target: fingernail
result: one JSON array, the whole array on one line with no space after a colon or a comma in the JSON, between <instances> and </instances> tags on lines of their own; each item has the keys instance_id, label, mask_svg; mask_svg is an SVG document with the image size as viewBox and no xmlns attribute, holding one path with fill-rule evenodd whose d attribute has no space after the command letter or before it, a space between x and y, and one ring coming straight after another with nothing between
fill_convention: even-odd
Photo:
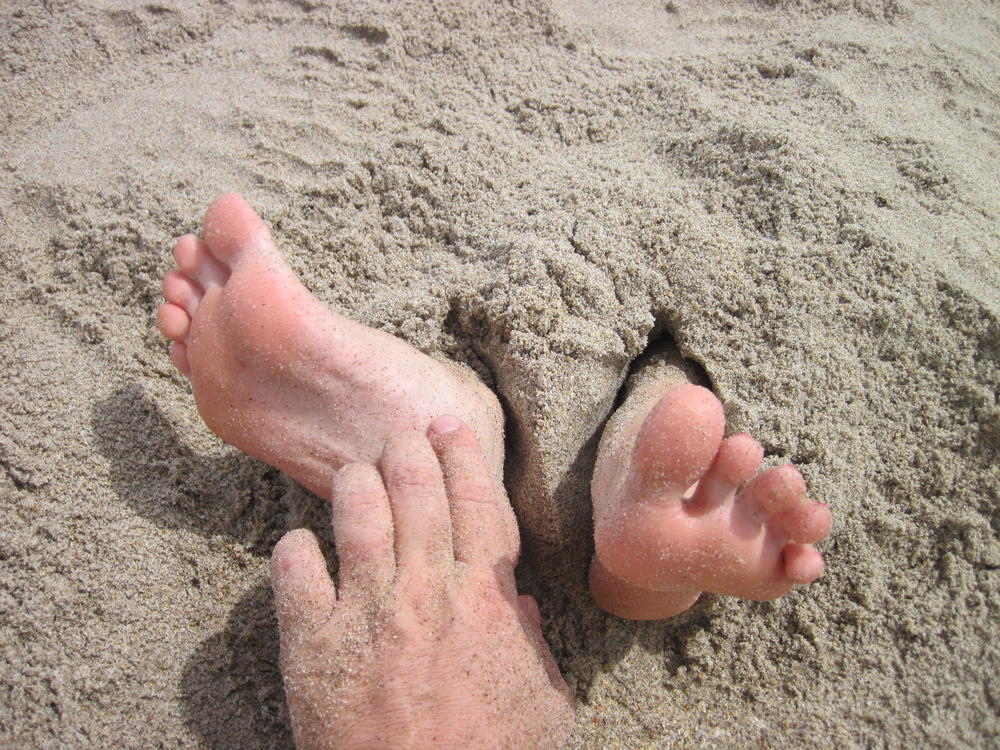
<instances>
[{"instance_id":1,"label":"fingernail","mask_svg":"<svg viewBox=\"0 0 1000 750\"><path fill-rule=\"evenodd\" d=\"M430 425L429 429L433 434L440 435L456 431L461 427L462 423L457 417L450 415L445 415L435 419Z\"/></svg>"}]
</instances>

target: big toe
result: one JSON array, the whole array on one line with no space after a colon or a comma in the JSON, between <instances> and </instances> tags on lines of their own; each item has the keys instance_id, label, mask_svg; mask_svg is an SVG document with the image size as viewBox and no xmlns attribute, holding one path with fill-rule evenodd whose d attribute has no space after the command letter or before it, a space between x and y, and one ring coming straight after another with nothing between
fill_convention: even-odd
<instances>
[{"instance_id":1,"label":"big toe","mask_svg":"<svg viewBox=\"0 0 1000 750\"><path fill-rule=\"evenodd\" d=\"M248 249L259 252L264 251L268 252L274 249L273 239L267 226L241 195L234 193L219 196L209 207L203 221L203 237L214 255L224 263L231 265L237 262Z\"/></svg>"},{"instance_id":2,"label":"big toe","mask_svg":"<svg viewBox=\"0 0 1000 750\"><path fill-rule=\"evenodd\" d=\"M692 383L675 388L664 395L645 419L636 442L633 457L634 477L646 489L660 491L684 491L704 474L718 451L724 434L725 420L721 402L708 390Z\"/></svg>"}]
</instances>

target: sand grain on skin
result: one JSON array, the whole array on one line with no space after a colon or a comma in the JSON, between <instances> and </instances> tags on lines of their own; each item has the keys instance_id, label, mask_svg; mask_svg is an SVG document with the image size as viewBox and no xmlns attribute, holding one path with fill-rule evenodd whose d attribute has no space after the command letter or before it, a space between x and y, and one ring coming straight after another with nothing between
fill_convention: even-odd
<instances>
[{"instance_id":1,"label":"sand grain on skin","mask_svg":"<svg viewBox=\"0 0 1000 750\"><path fill-rule=\"evenodd\" d=\"M323 302L435 355L468 364L501 395L509 417L508 486L534 553L549 576L565 560L574 574L540 587L545 632L579 701L576 742L580 747L989 746L997 732L998 500L1000 289L995 8L989 2L649 2L623 20L606 18L600 2L414 5L403 14L389 2L140 3L110 0L87 4L5 3L0 10L0 228L0 425L0 639L4 644L0 744L14 746L288 747L290 738L277 667L277 642L266 577L270 547L292 525L326 526L323 505L269 468L225 448L200 424L186 382L173 371L152 319L173 238L196 228L208 201L228 190L242 191L270 224L294 270ZM622 624L589 608L582 590L589 548L589 471L598 435L632 359L661 331L704 369L726 406L730 428L761 439L771 465L793 460L836 518L823 581L772 605L718 599L669 624Z\"/></svg>"}]
</instances>

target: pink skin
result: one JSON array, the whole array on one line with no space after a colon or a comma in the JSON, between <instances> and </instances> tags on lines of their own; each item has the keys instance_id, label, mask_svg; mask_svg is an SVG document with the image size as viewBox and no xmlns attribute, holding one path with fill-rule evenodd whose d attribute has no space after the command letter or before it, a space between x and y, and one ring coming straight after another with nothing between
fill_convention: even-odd
<instances>
[{"instance_id":1,"label":"pink skin","mask_svg":"<svg viewBox=\"0 0 1000 750\"><path fill-rule=\"evenodd\" d=\"M513 568L515 561L506 550L506 499L498 493L473 432L456 418L444 415L431 424L426 437L414 432L401 432L389 441L377 466L365 463L346 464L334 477L330 508L340 563L339 585L334 587L313 533L302 529L287 533L274 548L272 578L280 629L282 672L298 750L370 748L523 748L532 750L563 747L573 724L572 698L541 635L539 607L530 596L517 596Z\"/></svg>"},{"instance_id":2,"label":"pink skin","mask_svg":"<svg viewBox=\"0 0 1000 750\"><path fill-rule=\"evenodd\" d=\"M284 471L318 495L328 497L332 475L343 463L377 461L387 441L398 432L424 429L436 415L458 414L478 435L497 486L502 486L503 448L502 412L496 397L470 373L428 357L397 338L359 324L328 309L305 289L282 259L265 224L240 195L227 194L214 201L205 214L202 238L188 234L179 239L173 251L179 269L168 272L163 281L164 303L157 312L159 329L172 343L171 358L180 371L190 378L199 412L208 426L225 441ZM511 540L518 535L511 513Z\"/></svg>"},{"instance_id":3,"label":"pink skin","mask_svg":"<svg viewBox=\"0 0 1000 750\"><path fill-rule=\"evenodd\" d=\"M496 491L502 493L503 439L501 410L493 394L469 374L423 355L399 339L360 325L327 309L304 288L281 258L266 226L239 195L223 195L206 212L202 238L186 234L174 250L179 269L167 274L162 285L167 302L158 310L159 329L172 341L171 356L179 370L190 378L198 408L207 425L229 443L281 469L318 494L328 498L332 476L344 464L376 462L394 435L424 429L437 414L452 413L464 420L478 436ZM825 536L831 524L827 507L806 500L804 485L795 467L778 467L737 488L758 470L762 452L755 440L741 434L722 441L724 421L719 401L703 388L664 381L631 396L605 429L593 479L596 554L591 573L591 591L601 607L627 618L664 618L688 608L703 590L760 599L771 599L822 574L823 560L811 544ZM506 505L507 549L516 556L518 541L514 516ZM695 481L694 496L683 497Z\"/></svg>"},{"instance_id":4,"label":"pink skin","mask_svg":"<svg viewBox=\"0 0 1000 750\"><path fill-rule=\"evenodd\" d=\"M721 404L711 392L697 385L663 382L656 388L637 391L608 423L599 451L592 487L595 522L595 555L589 584L595 601L609 612L629 619L661 619L688 609L703 591L768 601L787 593L794 585L812 582L823 573L823 558L812 545L826 536L832 523L828 507L808 500L803 478L791 463L757 474L764 454L759 442L742 433L723 440L725 422Z\"/></svg>"},{"instance_id":5,"label":"pink skin","mask_svg":"<svg viewBox=\"0 0 1000 750\"><path fill-rule=\"evenodd\" d=\"M313 534L301 529L288 533L275 548L271 567L282 645L282 669L298 747L560 747L572 724L572 703L540 632L540 612L532 597L517 597L513 571L520 547L516 523L502 486L503 446L502 413L495 397L469 374L421 354L401 340L355 323L325 308L299 282L281 258L265 225L239 195L224 195L206 212L202 238L186 234L173 250L179 268L167 274L162 285L167 302L157 311L160 331L173 342L170 357L191 382L198 408L207 425L227 442L283 470L331 503L340 564L339 591L330 580Z\"/></svg>"}]
</instances>

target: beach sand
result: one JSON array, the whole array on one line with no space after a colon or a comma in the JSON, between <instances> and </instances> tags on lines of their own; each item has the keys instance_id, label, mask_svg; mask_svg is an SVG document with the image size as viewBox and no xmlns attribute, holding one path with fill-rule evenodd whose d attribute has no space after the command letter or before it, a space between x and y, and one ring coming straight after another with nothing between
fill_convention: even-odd
<instances>
[{"instance_id":1,"label":"beach sand","mask_svg":"<svg viewBox=\"0 0 1000 750\"><path fill-rule=\"evenodd\" d=\"M289 748L267 571L269 550L287 528L326 525L324 504L275 470L225 446L200 423L186 380L173 370L153 317L173 238L198 228L205 206L222 191L241 191L271 225L289 262L319 299L345 314L475 370L502 398L508 418L507 482L526 537L521 585L540 596L546 634L579 704L574 748L994 747L1000 730L1000 406L1000 30L995 3L894 0L779 0L640 2L612 15L599 0L540 3L237 2L6 1L0 9L0 468L0 747ZM731 432L748 431L764 443L768 465L793 460L835 517L824 579L771 604L710 597L668 623L626 623L595 610L584 590L590 547L589 475L597 439L633 360L653 340L668 337L701 369L725 405Z\"/></svg>"}]
</instances>

